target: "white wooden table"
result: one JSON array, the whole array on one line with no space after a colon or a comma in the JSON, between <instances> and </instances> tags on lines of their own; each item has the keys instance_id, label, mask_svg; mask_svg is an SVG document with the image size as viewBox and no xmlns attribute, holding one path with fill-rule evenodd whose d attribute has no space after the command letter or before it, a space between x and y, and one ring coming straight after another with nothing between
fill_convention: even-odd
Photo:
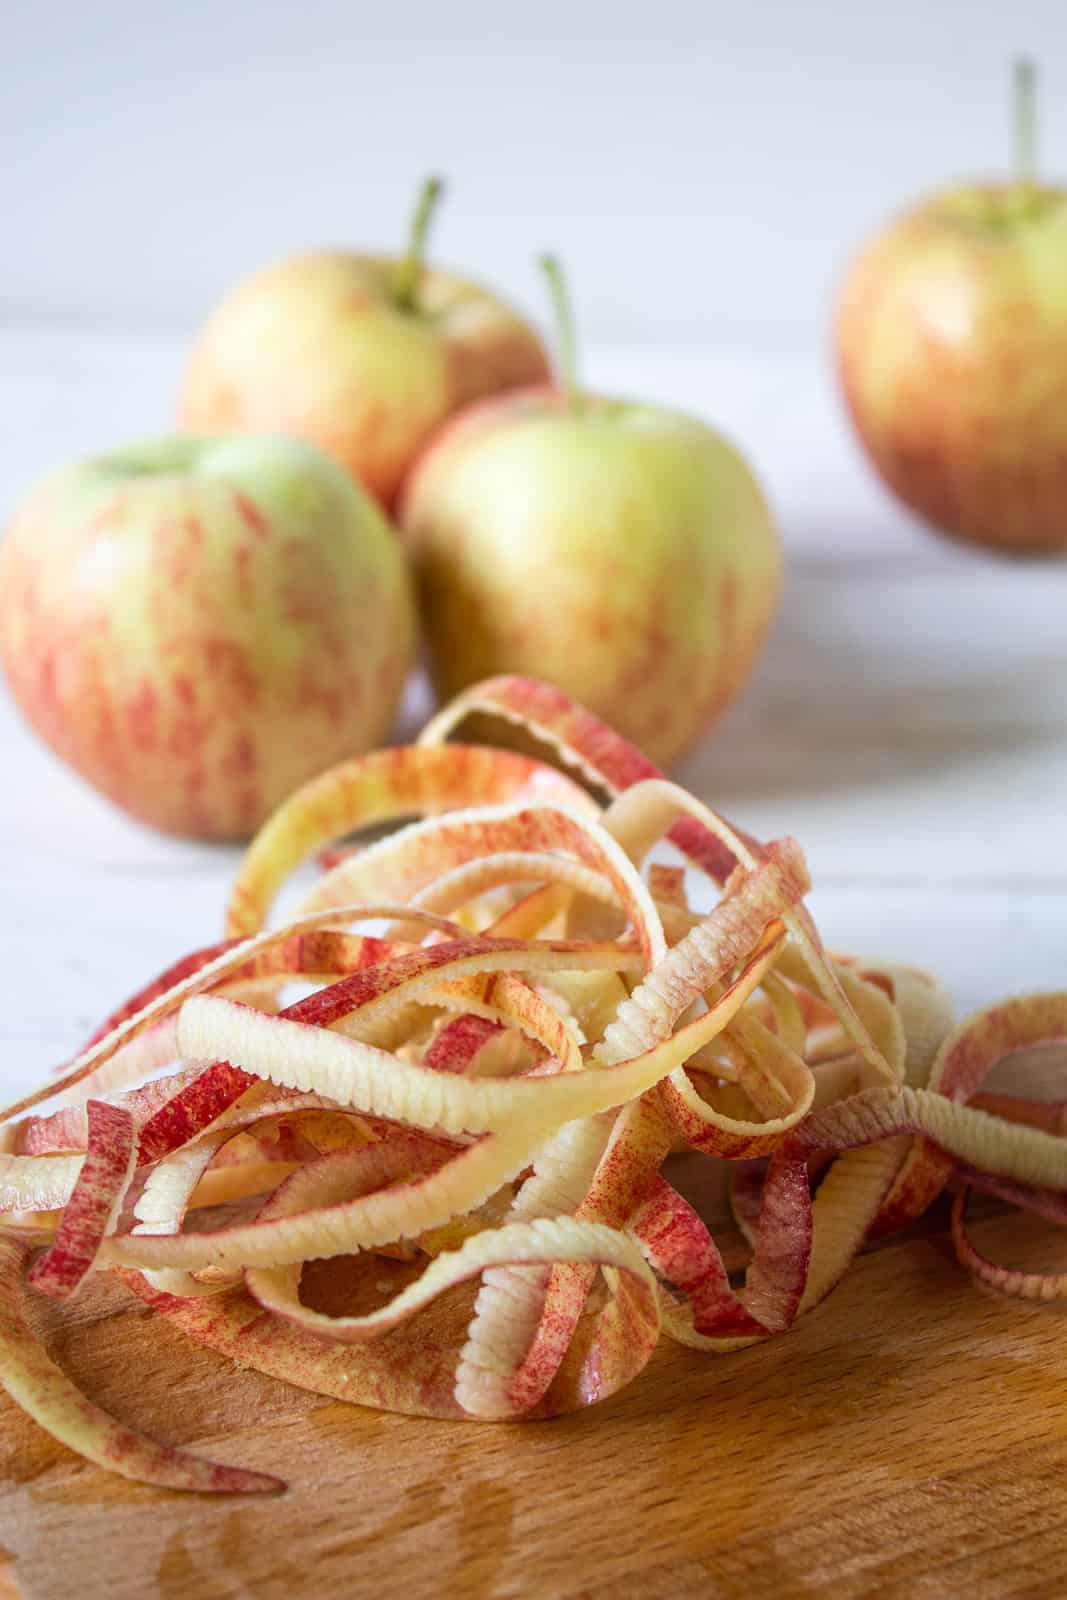
<instances>
[{"instance_id":1,"label":"white wooden table","mask_svg":"<svg viewBox=\"0 0 1067 1600\"><path fill-rule=\"evenodd\" d=\"M814 910L831 945L923 963L939 971L964 1010L1011 991L1067 986L1067 562L1016 564L951 547L922 532L887 499L857 454L828 373L801 363L755 364L637 352L600 352L588 360L590 382L693 409L723 426L753 459L777 507L790 563L779 625L748 691L683 775L693 788L761 835L791 832L806 846L815 881ZM108 1007L181 952L217 935L237 852L162 839L125 820L57 763L24 727L0 689L0 1092L5 1098L69 1054ZM0 513L6 514L35 476L69 458L167 429L183 345L177 337L0 333Z\"/></svg>"}]
</instances>

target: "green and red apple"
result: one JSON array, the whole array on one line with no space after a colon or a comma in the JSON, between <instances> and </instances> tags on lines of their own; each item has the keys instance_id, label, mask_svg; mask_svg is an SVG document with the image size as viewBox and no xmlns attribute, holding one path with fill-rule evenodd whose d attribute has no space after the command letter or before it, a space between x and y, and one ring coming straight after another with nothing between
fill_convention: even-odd
<instances>
[{"instance_id":1,"label":"green and red apple","mask_svg":"<svg viewBox=\"0 0 1067 1600\"><path fill-rule=\"evenodd\" d=\"M662 765L676 760L729 705L746 680L766 637L778 598L781 556L766 498L744 460L720 434L694 418L661 407L581 393L569 372L560 387L544 386L482 402L449 424L416 467L402 498L399 519L413 560L435 688L445 699L480 679L507 672L550 680L620 730ZM569 317L563 302L561 320L566 348Z\"/></svg>"},{"instance_id":2,"label":"green and red apple","mask_svg":"<svg viewBox=\"0 0 1067 1600\"><path fill-rule=\"evenodd\" d=\"M1023 63L1019 78L1020 174L1014 181L961 184L926 200L870 242L853 265L842 290L836 329L839 369L847 402L866 451L888 486L920 516L950 535L1010 551L1067 549L1067 189L1037 182L1032 174L1031 77Z\"/></svg>"},{"instance_id":3,"label":"green and red apple","mask_svg":"<svg viewBox=\"0 0 1067 1600\"><path fill-rule=\"evenodd\" d=\"M432 179L423 191L407 253L402 258L329 250L298 256L265 269L239 286L213 314L197 341L188 364L180 407L180 426L198 434L279 432L305 437L333 455L384 504L390 507L408 470L433 433L459 408L483 396L548 379L548 361L536 332L501 299L464 278L422 264L425 233L441 183Z\"/></svg>"},{"instance_id":4,"label":"green and red apple","mask_svg":"<svg viewBox=\"0 0 1067 1600\"><path fill-rule=\"evenodd\" d=\"M0 544L0 657L15 699L38 734L80 774L133 816L167 831L207 838L247 837L303 780L345 757L379 744L387 735L413 655L414 623L410 581L398 539L377 506L336 463L309 444L285 438L171 439L136 445L56 472L31 491Z\"/></svg>"}]
</instances>

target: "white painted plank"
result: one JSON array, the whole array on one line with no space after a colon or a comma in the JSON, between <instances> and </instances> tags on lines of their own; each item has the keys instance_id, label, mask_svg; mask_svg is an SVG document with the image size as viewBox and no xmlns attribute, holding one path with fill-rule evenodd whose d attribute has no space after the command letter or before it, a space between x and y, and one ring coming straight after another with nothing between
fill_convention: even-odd
<instances>
[{"instance_id":1,"label":"white painted plank","mask_svg":"<svg viewBox=\"0 0 1067 1600\"><path fill-rule=\"evenodd\" d=\"M781 513L791 567L778 626L748 693L683 774L699 792L760 834L794 833L808 850L816 882L814 906L831 943L927 963L943 973L962 1007L1017 988L1067 986L1067 563L1010 564L953 548L922 533L887 499L863 469L823 373L634 352L604 352L590 360L590 377L611 390L657 396L712 416L747 445ZM0 1084L6 1093L69 1053L104 1010L182 951L217 936L236 853L163 839L122 819L38 746L0 694L0 952L6 993L0 1028ZM61 460L137 434L166 429L180 365L180 340L0 333L0 504L11 505L34 475Z\"/></svg>"},{"instance_id":2,"label":"white painted plank","mask_svg":"<svg viewBox=\"0 0 1067 1600\"><path fill-rule=\"evenodd\" d=\"M1067 565L1014 567L963 560L950 568L910 575L809 563L793 571L774 638L748 693L683 773L690 786L760 834L793 833L805 844L817 875L835 881L1056 885L1067 895Z\"/></svg>"}]
</instances>

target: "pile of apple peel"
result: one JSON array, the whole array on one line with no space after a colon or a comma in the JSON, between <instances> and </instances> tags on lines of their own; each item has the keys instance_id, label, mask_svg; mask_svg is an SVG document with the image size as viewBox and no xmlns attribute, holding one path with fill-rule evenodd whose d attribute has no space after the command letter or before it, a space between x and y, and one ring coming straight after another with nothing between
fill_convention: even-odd
<instances>
[{"instance_id":1,"label":"pile of apple peel","mask_svg":"<svg viewBox=\"0 0 1067 1600\"><path fill-rule=\"evenodd\" d=\"M353 759L299 790L260 831L239 869L224 941L190 954L107 1019L75 1061L0 1115L0 1382L39 1425L86 1458L145 1483L218 1493L278 1490L280 1481L160 1444L104 1413L59 1369L34 1329L34 1297L69 1298L93 1272L109 1270L178 1331L235 1361L326 1396L418 1415L487 1419L547 1417L607 1398L640 1374L663 1333L699 1351L726 1352L781 1334L829 1294L867 1240L913 1221L951 1183L956 1253L975 1277L1004 1292L1044 1300L1067 1292L1067 1276L1015 1272L982 1256L965 1230L968 1192L982 1190L1055 1222L1067 1221L1067 1142L1063 1104L982 1091L995 1064L1027 1046L1067 1041L1067 993L1005 1000L954 1028L944 992L922 971L829 954L804 904L808 871L794 840L759 843L664 776L613 731L546 684L500 677L463 693L429 724L417 744ZM668 1157L682 1150L728 1165L735 1215L752 1253L737 1287L707 1224L670 1182ZM357 1307L320 1309L301 1293L304 1265L342 1258L364 1288ZM272 930L265 926L279 890L294 871L329 854L299 914ZM448 741L472 715L495 719L541 754ZM382 1300L383 1264L402 1272L406 1285ZM342 843L373 828L373 842Z\"/></svg>"}]
</instances>

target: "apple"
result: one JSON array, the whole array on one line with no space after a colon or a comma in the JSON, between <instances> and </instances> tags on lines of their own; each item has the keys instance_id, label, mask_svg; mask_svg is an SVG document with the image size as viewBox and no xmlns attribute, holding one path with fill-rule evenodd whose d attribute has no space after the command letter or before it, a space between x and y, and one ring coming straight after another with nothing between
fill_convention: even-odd
<instances>
[{"instance_id":1,"label":"apple","mask_svg":"<svg viewBox=\"0 0 1067 1600\"><path fill-rule=\"evenodd\" d=\"M663 765L676 760L732 702L759 656L780 592L780 548L766 501L744 460L721 435L694 418L660 407L587 394L576 387L570 314L557 263L545 261L560 322L563 377L559 387L539 386L477 404L446 427L415 468L397 513L414 563L435 688L444 698L481 679L508 672L547 679L611 723Z\"/></svg>"},{"instance_id":2,"label":"apple","mask_svg":"<svg viewBox=\"0 0 1067 1600\"><path fill-rule=\"evenodd\" d=\"M0 545L0 658L16 700L37 732L87 780L136 817L169 832L219 839L248 836L295 787L331 763L380 743L387 733L413 656L413 604L399 540L378 508L333 461L305 442L282 438L210 439L171 438L137 445L60 470L32 489Z\"/></svg>"},{"instance_id":3,"label":"apple","mask_svg":"<svg viewBox=\"0 0 1067 1600\"><path fill-rule=\"evenodd\" d=\"M836 331L839 370L847 402L867 453L889 487L918 514L946 534L1009 551L1067 548L1067 189L1039 183L1033 177L1032 70L1022 62L1017 67L1018 175L1014 181L962 184L926 200L868 243L851 269L841 295Z\"/></svg>"},{"instance_id":4,"label":"apple","mask_svg":"<svg viewBox=\"0 0 1067 1600\"><path fill-rule=\"evenodd\" d=\"M239 286L212 315L191 355L180 406L180 426L197 433L280 432L306 437L335 456L388 508L412 463L433 433L453 412L476 398L548 378L549 365L537 333L506 304L468 280L422 265L424 242L442 182L433 178L424 186L403 258L328 250L294 257L262 271Z\"/></svg>"}]
</instances>

